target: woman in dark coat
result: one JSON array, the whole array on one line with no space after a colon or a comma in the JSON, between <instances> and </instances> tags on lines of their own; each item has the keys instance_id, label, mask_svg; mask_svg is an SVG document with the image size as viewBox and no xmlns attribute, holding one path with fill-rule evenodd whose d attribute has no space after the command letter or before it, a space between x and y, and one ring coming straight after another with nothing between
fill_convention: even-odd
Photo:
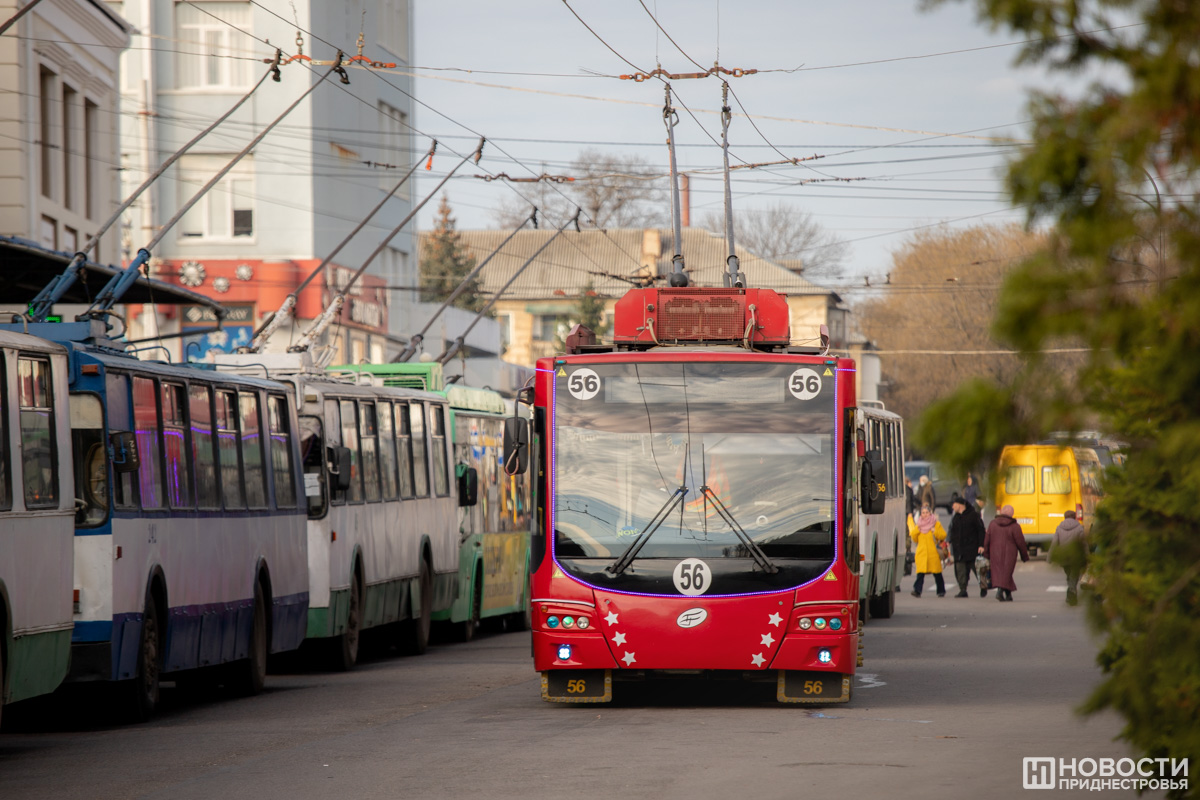
<instances>
[{"instance_id":1,"label":"woman in dark coat","mask_svg":"<svg viewBox=\"0 0 1200 800\"><path fill-rule=\"evenodd\" d=\"M1029 558L1026 542L1020 527L1013 517L1014 510L1011 505L1005 505L988 526L981 550L990 561L991 583L997 590L997 596L999 601L1012 601L1012 593L1016 588L1013 577L1016 560L1019 555L1023 562L1027 562Z\"/></svg>"}]
</instances>

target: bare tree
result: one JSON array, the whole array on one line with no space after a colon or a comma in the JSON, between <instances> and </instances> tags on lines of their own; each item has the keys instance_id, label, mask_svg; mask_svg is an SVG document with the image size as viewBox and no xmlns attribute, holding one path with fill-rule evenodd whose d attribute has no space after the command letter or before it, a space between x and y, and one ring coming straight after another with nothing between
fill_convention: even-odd
<instances>
[{"instance_id":1,"label":"bare tree","mask_svg":"<svg viewBox=\"0 0 1200 800\"><path fill-rule=\"evenodd\" d=\"M856 305L855 313L867 338L880 350L887 408L914 420L927 405L948 394L967 378L986 376L1001 383L1010 383L1021 364L1016 355L971 352L1007 349L995 340L990 329L1004 276L1045 245L1044 237L1014 225L982 226L961 230L934 229L918 232L893 254L893 267L882 286L869 288L872 298ZM1066 353L1057 357L1048 369L1069 370L1079 360Z\"/></svg>"},{"instance_id":2,"label":"bare tree","mask_svg":"<svg viewBox=\"0 0 1200 800\"><path fill-rule=\"evenodd\" d=\"M780 262L799 262L800 266L795 271L816 282L838 275L849 252L849 245L843 242L813 219L811 215L784 203L779 203L764 209L734 211L734 231L736 243L763 257ZM721 234L725 233L725 216L723 212L711 211L704 216L703 226Z\"/></svg>"},{"instance_id":3,"label":"bare tree","mask_svg":"<svg viewBox=\"0 0 1200 800\"><path fill-rule=\"evenodd\" d=\"M652 169L646 160L636 155L621 156L590 149L581 152L567 174L574 181L559 183L545 181L534 184L518 184L521 194L535 203L549 220L562 220L572 215L576 206L583 210L582 222L601 228L654 227L662 225L666 217L666 178ZM529 203L515 194L505 198L492 212L493 219L498 227L514 227L529 215Z\"/></svg>"}]
</instances>

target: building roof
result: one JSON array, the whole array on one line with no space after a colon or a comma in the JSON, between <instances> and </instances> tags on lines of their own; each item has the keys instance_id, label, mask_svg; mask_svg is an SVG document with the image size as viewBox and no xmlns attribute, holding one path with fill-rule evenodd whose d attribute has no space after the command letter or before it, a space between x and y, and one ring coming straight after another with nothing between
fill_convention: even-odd
<instances>
[{"instance_id":1,"label":"building roof","mask_svg":"<svg viewBox=\"0 0 1200 800\"><path fill-rule=\"evenodd\" d=\"M672 271L673 237L671 229L568 230L551 243L504 292L504 299L545 299L556 295L579 296L590 280L594 291L601 296L620 297L644 275L666 276ZM682 234L684 263L694 286L722 287L727 251L724 237L699 228L684 228ZM495 254L480 273L482 292L494 295L532 255L554 235L554 230L519 231L501 252ZM818 286L774 262L737 247L740 266L751 287L772 289L791 295L835 295L831 290ZM459 230L461 245L480 264L512 233L504 230ZM419 244L422 253L429 232L422 232Z\"/></svg>"},{"instance_id":2,"label":"building roof","mask_svg":"<svg viewBox=\"0 0 1200 800\"><path fill-rule=\"evenodd\" d=\"M28 304L53 278L62 273L73 257L73 253L51 250L35 242L13 236L0 236L0 261L3 265L0 281L6 290L0 302L16 304ZM220 302L199 293L155 279L138 277L118 301L122 304L135 303L148 303L198 305L210 308L219 316L224 316L225 310ZM89 260L83 263L79 279L58 302L66 304L89 304L112 277L123 271L122 267L99 264Z\"/></svg>"}]
</instances>

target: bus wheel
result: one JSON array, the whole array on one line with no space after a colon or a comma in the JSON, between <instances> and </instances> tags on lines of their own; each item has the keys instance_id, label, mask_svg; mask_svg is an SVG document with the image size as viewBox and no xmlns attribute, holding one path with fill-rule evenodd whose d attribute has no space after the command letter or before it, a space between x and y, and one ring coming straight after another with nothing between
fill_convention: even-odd
<instances>
[{"instance_id":1,"label":"bus wheel","mask_svg":"<svg viewBox=\"0 0 1200 800\"><path fill-rule=\"evenodd\" d=\"M262 691L265 682L268 652L268 629L265 593L260 580L255 582L251 637L248 657L231 665L232 673L231 687L236 693L247 696L255 695Z\"/></svg>"},{"instance_id":2,"label":"bus wheel","mask_svg":"<svg viewBox=\"0 0 1200 800\"><path fill-rule=\"evenodd\" d=\"M869 602L870 608L870 614L872 618L886 619L891 618L894 612L895 592L891 586L884 593L870 598Z\"/></svg>"},{"instance_id":3,"label":"bus wheel","mask_svg":"<svg viewBox=\"0 0 1200 800\"><path fill-rule=\"evenodd\" d=\"M430 635L433 593L432 573L427 560L422 557L419 577L420 615L403 623L401 642L401 650L410 655L420 655L427 651Z\"/></svg>"},{"instance_id":4,"label":"bus wheel","mask_svg":"<svg viewBox=\"0 0 1200 800\"><path fill-rule=\"evenodd\" d=\"M340 671L348 671L356 665L360 645L361 633L361 590L357 572L351 582L347 623L346 631L335 640L334 662L333 667Z\"/></svg>"},{"instance_id":5,"label":"bus wheel","mask_svg":"<svg viewBox=\"0 0 1200 800\"><path fill-rule=\"evenodd\" d=\"M146 721L153 715L159 702L160 694L160 629L157 606L152 597L148 595L144 609L138 650L136 674L134 679L126 683L125 694L122 704L134 721Z\"/></svg>"},{"instance_id":6,"label":"bus wheel","mask_svg":"<svg viewBox=\"0 0 1200 800\"><path fill-rule=\"evenodd\" d=\"M460 624L459 637L461 641L468 642L473 639L480 625L482 601L482 576L481 571L477 569L473 583L467 619Z\"/></svg>"}]
</instances>

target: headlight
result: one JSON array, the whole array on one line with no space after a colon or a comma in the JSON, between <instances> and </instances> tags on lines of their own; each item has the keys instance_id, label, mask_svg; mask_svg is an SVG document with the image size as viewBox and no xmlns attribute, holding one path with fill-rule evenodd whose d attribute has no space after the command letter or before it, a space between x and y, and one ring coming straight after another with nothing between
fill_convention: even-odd
<instances>
[{"instance_id":1,"label":"headlight","mask_svg":"<svg viewBox=\"0 0 1200 800\"><path fill-rule=\"evenodd\" d=\"M549 616L546 621L547 626L550 628L557 628L559 625L559 618L556 616Z\"/></svg>"},{"instance_id":2,"label":"headlight","mask_svg":"<svg viewBox=\"0 0 1200 800\"><path fill-rule=\"evenodd\" d=\"M806 617L802 617L799 621L799 628L802 630L809 630L812 626L812 622L810 618Z\"/></svg>"},{"instance_id":3,"label":"headlight","mask_svg":"<svg viewBox=\"0 0 1200 800\"><path fill-rule=\"evenodd\" d=\"M572 652L571 646L568 644L561 644L557 650L557 656L560 661L570 661Z\"/></svg>"},{"instance_id":4,"label":"headlight","mask_svg":"<svg viewBox=\"0 0 1200 800\"><path fill-rule=\"evenodd\" d=\"M819 617L814 620L814 627L818 630L823 630L827 627L827 623L824 617Z\"/></svg>"},{"instance_id":5,"label":"headlight","mask_svg":"<svg viewBox=\"0 0 1200 800\"><path fill-rule=\"evenodd\" d=\"M821 664L830 664L832 660L832 652L828 649L823 648L818 651L818 659Z\"/></svg>"}]
</instances>

